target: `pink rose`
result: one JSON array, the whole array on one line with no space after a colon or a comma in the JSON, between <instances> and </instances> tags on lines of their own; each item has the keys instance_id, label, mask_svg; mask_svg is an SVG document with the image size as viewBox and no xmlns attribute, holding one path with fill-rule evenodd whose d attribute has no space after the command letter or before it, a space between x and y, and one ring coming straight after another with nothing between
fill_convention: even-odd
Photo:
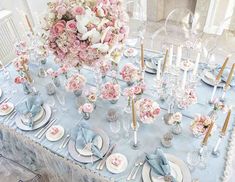
<instances>
[{"instance_id":1,"label":"pink rose","mask_svg":"<svg viewBox=\"0 0 235 182\"><path fill-rule=\"evenodd\" d=\"M67 22L66 25L66 29L69 31L76 32L77 30L76 26L76 22L73 20L71 20ZM72 36L72 35L71 34L71 36Z\"/></svg>"},{"instance_id":2,"label":"pink rose","mask_svg":"<svg viewBox=\"0 0 235 182\"><path fill-rule=\"evenodd\" d=\"M94 108L93 105L94 104L89 103L85 103L84 105L79 108L80 112L82 111L83 112L88 113L92 113Z\"/></svg>"},{"instance_id":3,"label":"pink rose","mask_svg":"<svg viewBox=\"0 0 235 182\"><path fill-rule=\"evenodd\" d=\"M2 103L0 106L0 110L5 111L9 109L9 104L7 103Z\"/></svg>"},{"instance_id":4,"label":"pink rose","mask_svg":"<svg viewBox=\"0 0 235 182\"><path fill-rule=\"evenodd\" d=\"M19 77L16 77L14 81L16 84L20 84L25 82L27 80L23 77L17 76Z\"/></svg>"},{"instance_id":5,"label":"pink rose","mask_svg":"<svg viewBox=\"0 0 235 182\"><path fill-rule=\"evenodd\" d=\"M59 21L52 27L51 32L54 37L56 37L62 33L64 32L66 23L64 20L61 20Z\"/></svg>"},{"instance_id":6,"label":"pink rose","mask_svg":"<svg viewBox=\"0 0 235 182\"><path fill-rule=\"evenodd\" d=\"M72 11L74 16L79 15L84 15L85 13L85 9L83 7L79 6L77 7L75 7Z\"/></svg>"}]
</instances>

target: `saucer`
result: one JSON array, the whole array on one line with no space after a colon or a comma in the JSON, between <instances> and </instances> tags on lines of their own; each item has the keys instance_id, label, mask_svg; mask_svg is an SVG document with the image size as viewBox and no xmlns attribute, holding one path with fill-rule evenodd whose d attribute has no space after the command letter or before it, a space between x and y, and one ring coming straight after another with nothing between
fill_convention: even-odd
<instances>
[{"instance_id":1,"label":"saucer","mask_svg":"<svg viewBox=\"0 0 235 182\"><path fill-rule=\"evenodd\" d=\"M180 67L181 69L185 71L189 71L193 70L194 64L194 63L188 60L185 60L181 62Z\"/></svg>"},{"instance_id":2,"label":"saucer","mask_svg":"<svg viewBox=\"0 0 235 182\"><path fill-rule=\"evenodd\" d=\"M58 125L54 125L50 127L46 133L46 136L47 140L52 141L52 142L60 140L64 135L64 128L62 126Z\"/></svg>"},{"instance_id":3,"label":"saucer","mask_svg":"<svg viewBox=\"0 0 235 182\"><path fill-rule=\"evenodd\" d=\"M107 170L114 174L116 174L121 173L125 171L128 165L128 163L127 159L123 154L119 153L116 153L112 154L107 158L106 163Z\"/></svg>"},{"instance_id":4,"label":"saucer","mask_svg":"<svg viewBox=\"0 0 235 182\"><path fill-rule=\"evenodd\" d=\"M137 56L138 53L136 49L132 48L127 48L124 52L124 56L128 58L130 57L134 57Z\"/></svg>"}]
</instances>

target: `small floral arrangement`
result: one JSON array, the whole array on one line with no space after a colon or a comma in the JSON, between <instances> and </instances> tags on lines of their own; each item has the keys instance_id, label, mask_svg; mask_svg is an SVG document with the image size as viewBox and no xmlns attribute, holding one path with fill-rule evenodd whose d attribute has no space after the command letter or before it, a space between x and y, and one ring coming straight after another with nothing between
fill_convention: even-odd
<instances>
[{"instance_id":1,"label":"small floral arrangement","mask_svg":"<svg viewBox=\"0 0 235 182\"><path fill-rule=\"evenodd\" d=\"M58 73L64 75L66 79L68 78L68 74L69 68L67 65L63 65L59 67L61 68L58 69Z\"/></svg>"},{"instance_id":2,"label":"small floral arrangement","mask_svg":"<svg viewBox=\"0 0 235 182\"><path fill-rule=\"evenodd\" d=\"M94 109L93 104L89 103L87 103L83 104L83 105L79 107L79 112L82 113L82 112L85 113L92 113Z\"/></svg>"},{"instance_id":3,"label":"small floral arrangement","mask_svg":"<svg viewBox=\"0 0 235 182\"><path fill-rule=\"evenodd\" d=\"M180 124L182 120L182 114L179 112L174 113L172 116L171 116L169 121L167 122L170 124Z\"/></svg>"},{"instance_id":4,"label":"small floral arrangement","mask_svg":"<svg viewBox=\"0 0 235 182\"><path fill-rule=\"evenodd\" d=\"M61 74L57 71L55 71L51 68L50 67L47 71L47 73L52 79L56 78Z\"/></svg>"},{"instance_id":5,"label":"small floral arrangement","mask_svg":"<svg viewBox=\"0 0 235 182\"><path fill-rule=\"evenodd\" d=\"M121 75L123 80L126 82L133 82L137 80L138 74L138 70L133 64L129 63L125 64L123 68L121 70L120 75Z\"/></svg>"},{"instance_id":6,"label":"small floral arrangement","mask_svg":"<svg viewBox=\"0 0 235 182\"><path fill-rule=\"evenodd\" d=\"M158 104L158 103L146 98L145 98L138 100L136 103L136 108L138 116L141 122L148 124L153 123L154 119L158 116L160 112L160 108Z\"/></svg>"},{"instance_id":7,"label":"small floral arrangement","mask_svg":"<svg viewBox=\"0 0 235 182\"><path fill-rule=\"evenodd\" d=\"M21 55L17 57L13 62L14 68L15 66L16 71L25 71L23 67L24 64L25 66L25 68L28 69L29 58L28 55Z\"/></svg>"},{"instance_id":8,"label":"small floral arrangement","mask_svg":"<svg viewBox=\"0 0 235 182\"><path fill-rule=\"evenodd\" d=\"M197 97L195 89L194 89L189 88L185 89L185 91L183 95L183 98L179 98L178 103L178 105L179 107L184 109L190 106L191 105L195 104L197 101Z\"/></svg>"},{"instance_id":9,"label":"small floral arrangement","mask_svg":"<svg viewBox=\"0 0 235 182\"><path fill-rule=\"evenodd\" d=\"M120 95L120 88L119 84L110 82L108 82L104 84L101 89L101 98L107 100L111 101L114 100L118 100Z\"/></svg>"},{"instance_id":10,"label":"small floral arrangement","mask_svg":"<svg viewBox=\"0 0 235 182\"><path fill-rule=\"evenodd\" d=\"M14 82L17 84L22 84L26 82L27 81L25 77L17 76L16 78L15 76Z\"/></svg>"},{"instance_id":11,"label":"small floral arrangement","mask_svg":"<svg viewBox=\"0 0 235 182\"><path fill-rule=\"evenodd\" d=\"M100 72L102 75L102 77L106 76L108 72L109 72L111 68L111 64L106 61L102 61L98 63L98 67Z\"/></svg>"},{"instance_id":12,"label":"small floral arrangement","mask_svg":"<svg viewBox=\"0 0 235 182\"><path fill-rule=\"evenodd\" d=\"M66 88L67 90L72 92L82 90L85 85L86 81L86 79L83 75L79 74L75 74L71 76L68 80L66 84Z\"/></svg>"},{"instance_id":13,"label":"small floral arrangement","mask_svg":"<svg viewBox=\"0 0 235 182\"><path fill-rule=\"evenodd\" d=\"M125 88L123 92L123 95L127 97L134 97L135 93L134 87L130 87L132 88Z\"/></svg>"},{"instance_id":14,"label":"small floral arrangement","mask_svg":"<svg viewBox=\"0 0 235 182\"><path fill-rule=\"evenodd\" d=\"M86 96L88 101L91 103L92 103L96 102L97 98L97 92L96 88L92 88L86 91L85 92L85 96Z\"/></svg>"},{"instance_id":15,"label":"small floral arrangement","mask_svg":"<svg viewBox=\"0 0 235 182\"><path fill-rule=\"evenodd\" d=\"M139 95L143 94L143 93L146 88L146 87L145 83L141 82L137 83L134 87L134 93L135 95Z\"/></svg>"},{"instance_id":16,"label":"small floral arrangement","mask_svg":"<svg viewBox=\"0 0 235 182\"><path fill-rule=\"evenodd\" d=\"M18 56L22 55L26 55L28 53L28 49L27 45L25 41L22 41L15 43L14 48L15 46L16 55Z\"/></svg>"},{"instance_id":17,"label":"small floral arrangement","mask_svg":"<svg viewBox=\"0 0 235 182\"><path fill-rule=\"evenodd\" d=\"M216 111L220 111L227 112L228 110L228 106L226 105L222 102L217 99L216 98L213 102L213 110Z\"/></svg>"},{"instance_id":18,"label":"small floral arrangement","mask_svg":"<svg viewBox=\"0 0 235 182\"><path fill-rule=\"evenodd\" d=\"M209 116L197 115L194 119L193 123L191 125L191 129L194 135L197 136L203 135L208 131L206 130L210 127L209 126L213 121ZM214 123L213 130L215 130L216 126Z\"/></svg>"},{"instance_id":19,"label":"small floral arrangement","mask_svg":"<svg viewBox=\"0 0 235 182\"><path fill-rule=\"evenodd\" d=\"M44 28L48 34L47 41L48 39L48 46L57 58L58 63L74 66L84 64L89 66L93 66L100 60L106 56L112 56L113 47L117 45L123 44L129 31L127 25L128 18L123 6L121 0L96 0L98 1L90 0L56 0L58 1L48 3L49 12L44 19Z\"/></svg>"}]
</instances>

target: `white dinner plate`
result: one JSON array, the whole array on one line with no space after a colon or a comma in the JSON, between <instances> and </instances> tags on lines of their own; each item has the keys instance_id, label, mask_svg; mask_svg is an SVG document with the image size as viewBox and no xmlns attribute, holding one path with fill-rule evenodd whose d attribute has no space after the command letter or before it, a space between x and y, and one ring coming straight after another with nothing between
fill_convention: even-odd
<instances>
[{"instance_id":1,"label":"white dinner plate","mask_svg":"<svg viewBox=\"0 0 235 182\"><path fill-rule=\"evenodd\" d=\"M84 156L89 156L93 155L92 151L91 150L87 148L88 149L76 148L79 153ZM94 144L96 144L100 150L102 147L103 142L101 137L98 135L97 135L94 140Z\"/></svg>"},{"instance_id":2,"label":"white dinner plate","mask_svg":"<svg viewBox=\"0 0 235 182\"><path fill-rule=\"evenodd\" d=\"M76 148L75 141L72 139L71 138L68 144L68 149L69 153L73 159L74 159L79 162L84 163L90 163L95 162L100 159L98 157L93 155L91 156L84 156L79 153ZM91 129L95 132L101 137L103 142L102 147L100 151L103 156L104 156L107 151L108 151L109 147L109 143L110 143L108 135L102 130L101 129L93 128Z\"/></svg>"},{"instance_id":3,"label":"white dinner plate","mask_svg":"<svg viewBox=\"0 0 235 182\"><path fill-rule=\"evenodd\" d=\"M175 178L177 182L181 182L183 181L183 177L182 172L179 166L173 162L169 161L169 163L171 170L171 175ZM164 182L164 177L162 176L160 176L154 172L155 171L151 169L150 171L150 175L151 181L156 182Z\"/></svg>"},{"instance_id":4,"label":"white dinner plate","mask_svg":"<svg viewBox=\"0 0 235 182\"><path fill-rule=\"evenodd\" d=\"M182 181L183 182L190 182L191 180L191 175L189 170L186 164L180 159L170 154L165 154L168 160L173 163L177 165L180 169L182 173L183 178ZM151 178L151 169L150 165L146 162L145 163L142 170L142 176L143 182L153 182ZM161 179L159 179L159 182L161 182Z\"/></svg>"},{"instance_id":5,"label":"white dinner plate","mask_svg":"<svg viewBox=\"0 0 235 182\"><path fill-rule=\"evenodd\" d=\"M10 109L6 112L4 112L0 110L0 116L5 116L10 114L14 109L14 105L12 103L8 102L6 103L9 105Z\"/></svg>"},{"instance_id":6,"label":"white dinner plate","mask_svg":"<svg viewBox=\"0 0 235 182\"><path fill-rule=\"evenodd\" d=\"M194 63L188 60L185 60L180 63L180 68L185 71L189 71L193 70L194 66Z\"/></svg>"},{"instance_id":7,"label":"white dinner plate","mask_svg":"<svg viewBox=\"0 0 235 182\"><path fill-rule=\"evenodd\" d=\"M25 125L21 118L22 117L18 117L16 120L16 126L20 129L24 131L32 131L40 128L46 125L49 121L51 117L51 113L52 114L50 106L46 104L44 104L43 107L45 111L45 116L42 118L37 122L33 125L33 128L29 127L30 126Z\"/></svg>"},{"instance_id":8,"label":"white dinner plate","mask_svg":"<svg viewBox=\"0 0 235 182\"><path fill-rule=\"evenodd\" d=\"M54 142L60 140L64 135L64 128L62 126L58 125L54 125L50 127L46 133L46 136L47 140ZM58 129L58 132L55 134L53 134L54 129Z\"/></svg>"},{"instance_id":9,"label":"white dinner plate","mask_svg":"<svg viewBox=\"0 0 235 182\"><path fill-rule=\"evenodd\" d=\"M138 53L136 49L134 48L128 48L123 52L125 53L123 53L125 57L129 58L130 57L136 57Z\"/></svg>"},{"instance_id":10,"label":"white dinner plate","mask_svg":"<svg viewBox=\"0 0 235 182\"><path fill-rule=\"evenodd\" d=\"M207 84L211 86L215 86L215 83L212 81L214 80L212 80L206 77L208 76L206 76L208 73L207 74L208 70L205 70L203 73L202 77L201 78L202 81ZM220 82L218 85L218 87L223 87L224 85L225 84Z\"/></svg>"},{"instance_id":11,"label":"white dinner plate","mask_svg":"<svg viewBox=\"0 0 235 182\"><path fill-rule=\"evenodd\" d=\"M106 163L107 170L114 174L118 174L124 172L126 169L128 165L128 162L126 157L122 154L118 153L113 153L115 154L112 154L107 158ZM120 166L116 167L116 166L112 164L112 160L116 157L119 158L121 161Z\"/></svg>"}]
</instances>

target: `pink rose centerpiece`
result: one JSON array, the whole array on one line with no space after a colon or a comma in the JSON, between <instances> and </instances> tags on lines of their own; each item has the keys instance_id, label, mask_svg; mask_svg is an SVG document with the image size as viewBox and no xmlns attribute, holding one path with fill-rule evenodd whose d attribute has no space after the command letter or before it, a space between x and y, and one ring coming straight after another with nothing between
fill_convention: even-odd
<instances>
[{"instance_id":1,"label":"pink rose centerpiece","mask_svg":"<svg viewBox=\"0 0 235 182\"><path fill-rule=\"evenodd\" d=\"M57 58L58 63L71 66L84 65L93 66L100 60L108 56L112 56L112 52L117 45L123 45L129 31L127 25L128 17L124 10L121 0L99 0L95 1L87 0L88 1L80 0L74 1L58 0L57 1L48 3L49 12L44 19L44 29L47 31L48 35L47 39L49 48Z\"/></svg>"},{"instance_id":2,"label":"pink rose centerpiece","mask_svg":"<svg viewBox=\"0 0 235 182\"><path fill-rule=\"evenodd\" d=\"M85 91L85 95L89 103L92 103L95 110L96 105L95 104L95 103L97 99L97 92L96 88L92 87L93 88L89 88L89 89Z\"/></svg>"},{"instance_id":3,"label":"pink rose centerpiece","mask_svg":"<svg viewBox=\"0 0 235 182\"><path fill-rule=\"evenodd\" d=\"M138 70L132 63L128 63L126 64L125 64L123 68L122 68L120 73L122 77L122 78L129 86L131 85L137 80L138 76Z\"/></svg>"},{"instance_id":4,"label":"pink rose centerpiece","mask_svg":"<svg viewBox=\"0 0 235 182\"><path fill-rule=\"evenodd\" d=\"M134 89L134 93L136 97L137 101L138 100L142 97L141 96L146 88L146 86L144 82L139 82L133 87Z\"/></svg>"},{"instance_id":5,"label":"pink rose centerpiece","mask_svg":"<svg viewBox=\"0 0 235 182\"><path fill-rule=\"evenodd\" d=\"M136 102L136 106L137 114L139 118L139 119L142 123L149 124L153 123L153 122L159 114L160 112L160 108L157 102L152 101L151 99L143 98Z\"/></svg>"},{"instance_id":6,"label":"pink rose centerpiece","mask_svg":"<svg viewBox=\"0 0 235 182\"><path fill-rule=\"evenodd\" d=\"M213 121L209 116L197 115L194 119L194 120L191 125L190 127L192 132L194 136L198 137L206 134L207 130L208 130L209 126ZM215 122L212 130L213 132L216 128Z\"/></svg>"},{"instance_id":7,"label":"pink rose centerpiece","mask_svg":"<svg viewBox=\"0 0 235 182\"><path fill-rule=\"evenodd\" d=\"M183 97L178 99L178 107L184 109L196 103L197 103L197 95L195 89L188 88L186 89L185 90L183 94Z\"/></svg>"},{"instance_id":8,"label":"pink rose centerpiece","mask_svg":"<svg viewBox=\"0 0 235 182\"><path fill-rule=\"evenodd\" d=\"M64 75L66 79L68 79L68 75L69 67L67 65L63 65L59 67L61 68L58 69L58 73Z\"/></svg>"},{"instance_id":9,"label":"pink rose centerpiece","mask_svg":"<svg viewBox=\"0 0 235 182\"><path fill-rule=\"evenodd\" d=\"M79 74L75 74L71 76L68 80L66 84L66 89L71 92L75 92L73 93L78 97L82 94L82 90L84 87L86 83L86 79L83 75Z\"/></svg>"},{"instance_id":10,"label":"pink rose centerpiece","mask_svg":"<svg viewBox=\"0 0 235 182\"><path fill-rule=\"evenodd\" d=\"M118 101L120 94L120 88L119 84L110 82L108 82L104 84L101 89L101 95L100 97L105 100L108 100L112 103L116 103Z\"/></svg>"},{"instance_id":11,"label":"pink rose centerpiece","mask_svg":"<svg viewBox=\"0 0 235 182\"><path fill-rule=\"evenodd\" d=\"M56 87L60 87L61 84L60 83L59 77L60 73L57 71L55 71L51 68L50 67L47 71L47 74L52 78L53 82Z\"/></svg>"},{"instance_id":12,"label":"pink rose centerpiece","mask_svg":"<svg viewBox=\"0 0 235 182\"><path fill-rule=\"evenodd\" d=\"M108 62L106 61L102 61L98 63L98 68L102 76L102 78L106 78L105 77L107 74L111 69L111 64Z\"/></svg>"},{"instance_id":13,"label":"pink rose centerpiece","mask_svg":"<svg viewBox=\"0 0 235 182\"><path fill-rule=\"evenodd\" d=\"M16 78L15 76L14 82L17 84L22 84L24 93L27 95L30 93L31 93L32 89L26 78L21 76L17 76Z\"/></svg>"},{"instance_id":14,"label":"pink rose centerpiece","mask_svg":"<svg viewBox=\"0 0 235 182\"><path fill-rule=\"evenodd\" d=\"M83 114L84 119L88 120L90 118L90 114L93 112L94 108L93 104L91 103L87 103L83 104L83 105L79 107L79 112Z\"/></svg>"}]
</instances>

